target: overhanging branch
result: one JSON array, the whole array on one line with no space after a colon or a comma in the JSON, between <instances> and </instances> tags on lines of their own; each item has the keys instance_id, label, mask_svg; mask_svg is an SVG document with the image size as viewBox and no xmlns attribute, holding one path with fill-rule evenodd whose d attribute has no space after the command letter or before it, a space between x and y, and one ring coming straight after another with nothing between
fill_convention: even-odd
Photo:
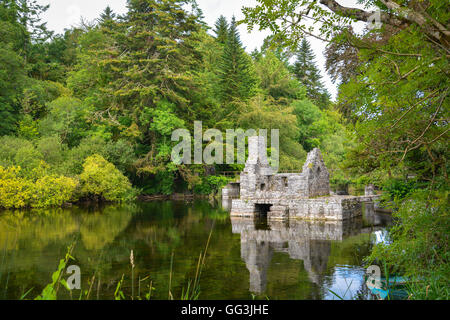
<instances>
[{"instance_id":1,"label":"overhanging branch","mask_svg":"<svg viewBox=\"0 0 450 320\"><path fill-rule=\"evenodd\" d=\"M429 19L427 15L407 7L402 6L391 0L380 0L392 13L380 12L380 22L395 27L402 29L408 25L415 24L419 26L424 32L426 34L445 46L448 47L449 43L450 32L441 24L433 19ZM335 0L320 0L320 3L325 6L333 12L343 17L353 18L359 21L368 22L370 18L375 12L370 12L356 8L345 7L341 5Z\"/></svg>"}]
</instances>

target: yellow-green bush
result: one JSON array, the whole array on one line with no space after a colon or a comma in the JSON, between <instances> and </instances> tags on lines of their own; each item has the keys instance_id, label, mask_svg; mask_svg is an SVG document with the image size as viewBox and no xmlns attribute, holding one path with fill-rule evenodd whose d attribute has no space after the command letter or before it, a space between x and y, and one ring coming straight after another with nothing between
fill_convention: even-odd
<instances>
[{"instance_id":1,"label":"yellow-green bush","mask_svg":"<svg viewBox=\"0 0 450 320\"><path fill-rule=\"evenodd\" d=\"M18 177L21 169L20 167L13 167L5 168L0 165L0 207L7 208L20 208L28 206L30 203L31 197L33 190L33 185L31 181Z\"/></svg>"},{"instance_id":2,"label":"yellow-green bush","mask_svg":"<svg viewBox=\"0 0 450 320\"><path fill-rule=\"evenodd\" d=\"M31 200L31 206L37 208L42 208L56 206L60 206L67 202L73 200L74 195L78 182L72 178L61 176L44 176L36 181L36 182L33 186L33 194Z\"/></svg>"},{"instance_id":3,"label":"yellow-green bush","mask_svg":"<svg viewBox=\"0 0 450 320\"><path fill-rule=\"evenodd\" d=\"M0 165L0 208L18 208L31 207L40 208L56 206L60 206L65 203L73 200L74 194L78 183L74 179L62 176L58 177L45 175L35 181L20 177L21 167L13 167L5 168Z\"/></svg>"},{"instance_id":4,"label":"yellow-green bush","mask_svg":"<svg viewBox=\"0 0 450 320\"><path fill-rule=\"evenodd\" d=\"M123 201L130 200L135 197L133 188L127 177L126 177L111 163L106 160L101 156L96 154L87 158L86 159L83 165L83 171L80 176L81 196L87 198L102 198L108 201Z\"/></svg>"}]
</instances>

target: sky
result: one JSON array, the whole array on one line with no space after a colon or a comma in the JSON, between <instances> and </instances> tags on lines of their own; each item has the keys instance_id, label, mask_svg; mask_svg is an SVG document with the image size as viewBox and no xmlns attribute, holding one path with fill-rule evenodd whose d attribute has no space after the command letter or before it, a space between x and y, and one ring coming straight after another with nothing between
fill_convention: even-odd
<instances>
[{"instance_id":1,"label":"sky","mask_svg":"<svg viewBox=\"0 0 450 320\"><path fill-rule=\"evenodd\" d=\"M126 0L38 0L37 2L41 4L50 4L48 11L42 16L43 20L47 22L47 27L57 33L63 33L64 29L69 27L78 25L82 18L88 21L96 19L108 4L116 13L122 14L126 12ZM212 27L219 16L224 15L230 20L234 14L237 20L244 18L241 9L244 6L251 7L256 5L257 0L197 0L198 4L204 13L206 23ZM336 96L337 90L336 85L332 83L324 68L325 63L325 59L322 53L325 49L326 43L314 38L308 38L316 56L316 61L323 77L323 81L327 89L334 99ZM249 53L256 48L260 48L266 36L270 34L268 31L258 31L257 28L250 34L247 32L246 25L240 25L239 30L243 44ZM343 0L339 1L342 5L354 5L355 0Z\"/></svg>"}]
</instances>

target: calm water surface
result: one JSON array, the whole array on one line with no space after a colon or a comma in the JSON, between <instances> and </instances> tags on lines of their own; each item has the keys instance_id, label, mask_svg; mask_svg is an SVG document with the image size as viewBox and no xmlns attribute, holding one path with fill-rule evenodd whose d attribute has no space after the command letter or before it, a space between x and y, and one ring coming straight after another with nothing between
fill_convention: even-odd
<instances>
[{"instance_id":1,"label":"calm water surface","mask_svg":"<svg viewBox=\"0 0 450 320\"><path fill-rule=\"evenodd\" d=\"M124 293L131 297L132 290L130 253L133 249L135 262L134 279L134 294L147 292L151 280L153 288L152 299L168 299L171 258L173 252L173 267L171 284L173 297L178 300L190 280L194 278L199 256L204 250L211 230L212 234L200 283L201 290L200 299L336 299L331 290L348 299L358 295L369 296L364 281L363 257L368 255L374 243L382 241L386 233L385 228L390 222L390 216L376 213L366 207L363 218L342 222L308 222L304 221L268 222L264 219L230 219L228 212L220 205L204 201L185 202L179 201L162 201L128 205L44 210L0 211L0 299L19 299L25 291L32 290L27 298L35 298L51 280L51 276L71 244L76 243L72 254L76 260L69 263L80 266L81 271L82 291L91 288L90 299L113 299L117 284L124 274ZM60 289L60 299L71 299L70 294ZM72 298L78 297L80 290L73 290ZM95 274L94 283L89 284Z\"/></svg>"}]
</instances>

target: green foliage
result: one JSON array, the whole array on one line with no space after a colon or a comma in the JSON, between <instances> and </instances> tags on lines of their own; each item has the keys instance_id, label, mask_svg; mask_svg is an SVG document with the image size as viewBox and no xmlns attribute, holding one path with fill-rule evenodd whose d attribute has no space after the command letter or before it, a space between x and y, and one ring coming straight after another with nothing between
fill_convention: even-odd
<instances>
[{"instance_id":1,"label":"green foliage","mask_svg":"<svg viewBox=\"0 0 450 320\"><path fill-rule=\"evenodd\" d=\"M135 197L135 193L128 179L112 164L107 161L100 155L93 155L86 159L83 165L83 171L80 175L80 196L86 198L103 199L107 201L126 201L131 200Z\"/></svg>"},{"instance_id":2,"label":"green foliage","mask_svg":"<svg viewBox=\"0 0 450 320\"><path fill-rule=\"evenodd\" d=\"M0 41L0 119L2 119L2 123L0 125L0 135L10 134L16 129L20 116L19 112L20 108L19 102L22 94L22 89L25 85L26 75L24 67L23 59L7 46Z\"/></svg>"},{"instance_id":3,"label":"green foliage","mask_svg":"<svg viewBox=\"0 0 450 320\"><path fill-rule=\"evenodd\" d=\"M74 179L62 176L50 176L40 174L35 170L32 172L37 176L42 176L36 179L25 178L21 177L21 167L13 167L5 168L0 165L0 207L5 208L21 208L30 207L39 208L60 206L73 200L74 193L78 183Z\"/></svg>"},{"instance_id":4,"label":"green foliage","mask_svg":"<svg viewBox=\"0 0 450 320\"><path fill-rule=\"evenodd\" d=\"M221 86L221 99L224 104L228 104L236 99L247 100L255 94L257 80L252 61L249 55L244 52L234 17L233 18L229 30L228 37L225 45L220 68Z\"/></svg>"},{"instance_id":5,"label":"green foliage","mask_svg":"<svg viewBox=\"0 0 450 320\"><path fill-rule=\"evenodd\" d=\"M31 199L31 206L37 208L57 207L74 200L74 196L76 188L77 188L78 182L74 179L62 176L44 176L36 181L33 185L33 193Z\"/></svg>"},{"instance_id":6,"label":"green foliage","mask_svg":"<svg viewBox=\"0 0 450 320\"><path fill-rule=\"evenodd\" d=\"M175 184L175 173L168 170L166 171L160 171L147 177L142 181L138 181L137 185L142 188L142 192L145 194L150 195L158 194L169 195L174 192Z\"/></svg>"},{"instance_id":7,"label":"green foliage","mask_svg":"<svg viewBox=\"0 0 450 320\"><path fill-rule=\"evenodd\" d=\"M35 122L32 117L27 114L23 116L23 118L18 122L19 128L18 126L17 132L18 136L25 139L32 140L39 136L38 124L36 120Z\"/></svg>"},{"instance_id":8,"label":"green foliage","mask_svg":"<svg viewBox=\"0 0 450 320\"><path fill-rule=\"evenodd\" d=\"M215 29L213 30L216 36L216 41L223 45L225 45L226 44L228 39L229 27L228 23L226 19L222 14L217 20L215 24Z\"/></svg>"},{"instance_id":9,"label":"green foliage","mask_svg":"<svg viewBox=\"0 0 450 320\"><path fill-rule=\"evenodd\" d=\"M56 82L35 80L36 79L31 79L27 85L23 92L23 97L21 102L23 111L25 114L29 115L34 119L38 119L44 117L48 113L47 105L54 100L62 95L67 96L70 94L66 88L61 84Z\"/></svg>"},{"instance_id":10,"label":"green foliage","mask_svg":"<svg viewBox=\"0 0 450 320\"><path fill-rule=\"evenodd\" d=\"M47 136L49 137L44 137L40 139L35 142L37 152L42 155L42 159L48 164L56 167L60 165L64 160L64 156L66 152L66 145L63 144L58 136Z\"/></svg>"},{"instance_id":11,"label":"green foliage","mask_svg":"<svg viewBox=\"0 0 450 320\"><path fill-rule=\"evenodd\" d=\"M292 75L289 71L284 62L277 57L274 51L268 50L255 62L255 69L260 79L260 85L266 94L272 97L280 103L287 104L294 99L301 99L305 97L305 89L297 80L293 79Z\"/></svg>"},{"instance_id":12,"label":"green foliage","mask_svg":"<svg viewBox=\"0 0 450 320\"><path fill-rule=\"evenodd\" d=\"M32 194L32 188L33 184L29 181L20 177L19 175L20 167L15 167L5 168L0 165L0 207L9 209L10 208L20 208L25 207L29 205Z\"/></svg>"},{"instance_id":13,"label":"green foliage","mask_svg":"<svg viewBox=\"0 0 450 320\"><path fill-rule=\"evenodd\" d=\"M175 104L171 103L164 99L165 100L158 101L155 108L151 108L145 107L141 114L141 121L142 125L148 126L150 130L155 132L157 134L168 137L171 136L172 132L177 129L185 127L184 121L177 116L174 111L176 108Z\"/></svg>"},{"instance_id":14,"label":"green foliage","mask_svg":"<svg viewBox=\"0 0 450 320\"><path fill-rule=\"evenodd\" d=\"M258 95L250 100L247 106L244 109L238 120L238 124L245 129L254 128L279 129L280 147L279 153L280 157L280 166L281 170L286 169L291 170L301 168L302 162L306 157L306 153L302 147L297 141L297 120L291 107L279 105L269 97L266 101L262 95ZM269 143L267 147L271 147Z\"/></svg>"},{"instance_id":15,"label":"green foliage","mask_svg":"<svg viewBox=\"0 0 450 320\"><path fill-rule=\"evenodd\" d=\"M49 114L40 123L40 131L42 135L52 135L57 134L63 142L67 144L71 147L77 145L86 134L88 126L87 122L88 120L89 110L85 107L81 101L75 98L63 96L53 101L49 104Z\"/></svg>"},{"instance_id":16,"label":"green foliage","mask_svg":"<svg viewBox=\"0 0 450 320\"><path fill-rule=\"evenodd\" d=\"M409 299L446 299L450 297L448 289L450 285L450 270L449 239L450 219L448 209L448 192L431 192L423 190L413 192L407 197L397 201L396 206L400 209L392 214L398 220L390 232L391 244L377 244L368 260L370 262L376 260L388 266L391 274L399 273L409 278L408 287Z\"/></svg>"},{"instance_id":17,"label":"green foliage","mask_svg":"<svg viewBox=\"0 0 450 320\"><path fill-rule=\"evenodd\" d=\"M323 109L328 107L330 98L328 93L321 81L322 77L319 70L316 65L314 52L312 50L309 42L304 38L301 42L296 54L296 61L292 68L295 76L306 88L308 97L315 103Z\"/></svg>"},{"instance_id":18,"label":"green foliage","mask_svg":"<svg viewBox=\"0 0 450 320\"><path fill-rule=\"evenodd\" d=\"M62 165L62 172L69 174L76 175L81 173L83 169L83 164L86 158L95 154L98 154L102 156L107 160L111 162L123 173L129 172L136 158L133 147L129 142L124 139L120 139L117 141L108 141L99 136L91 136L82 139L79 145L67 151L65 161Z\"/></svg>"},{"instance_id":19,"label":"green foliage","mask_svg":"<svg viewBox=\"0 0 450 320\"><path fill-rule=\"evenodd\" d=\"M398 200L407 198L410 193L414 192L417 187L416 181L408 181L404 179L390 179L385 181L383 187L383 191L385 191L385 197L389 200L394 200L398 201Z\"/></svg>"},{"instance_id":20,"label":"green foliage","mask_svg":"<svg viewBox=\"0 0 450 320\"><path fill-rule=\"evenodd\" d=\"M227 178L223 176L219 176L211 175L213 176L209 176L202 178L201 183L197 184L194 186L193 191L197 194L208 195L213 194L217 194L221 189L231 181Z\"/></svg>"},{"instance_id":21,"label":"green foliage","mask_svg":"<svg viewBox=\"0 0 450 320\"><path fill-rule=\"evenodd\" d=\"M32 171L39 166L43 158L42 154L37 150L31 142L22 139L22 143L16 146L16 150L13 151L14 158L13 159L13 164L22 168L22 173L24 176L31 177L32 175ZM20 141L19 139L15 141Z\"/></svg>"}]
</instances>

